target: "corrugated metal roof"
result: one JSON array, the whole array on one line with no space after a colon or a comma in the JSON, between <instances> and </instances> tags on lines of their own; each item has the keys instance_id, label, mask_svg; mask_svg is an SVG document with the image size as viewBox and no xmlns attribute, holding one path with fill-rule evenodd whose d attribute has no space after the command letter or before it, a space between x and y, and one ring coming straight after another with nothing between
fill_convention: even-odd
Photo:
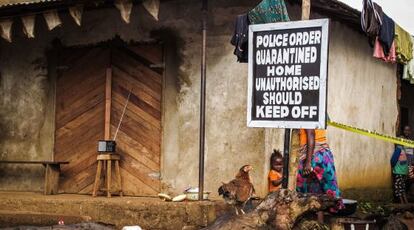
<instances>
[{"instance_id":1,"label":"corrugated metal roof","mask_svg":"<svg viewBox=\"0 0 414 230\"><path fill-rule=\"evenodd\" d=\"M0 0L0 8L3 7L11 6L22 5L27 5L39 3L54 2L63 1L61 0Z\"/></svg>"}]
</instances>

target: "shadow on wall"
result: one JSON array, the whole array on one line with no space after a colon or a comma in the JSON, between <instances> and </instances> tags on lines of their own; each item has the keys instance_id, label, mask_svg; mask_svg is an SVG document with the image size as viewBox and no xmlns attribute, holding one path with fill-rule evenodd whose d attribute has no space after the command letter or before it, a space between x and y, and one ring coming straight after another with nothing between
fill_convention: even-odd
<instances>
[{"instance_id":1,"label":"shadow on wall","mask_svg":"<svg viewBox=\"0 0 414 230\"><path fill-rule=\"evenodd\" d=\"M43 191L44 169L43 165L25 165L23 166L19 165L15 165L9 164L11 165L2 164L0 167L0 191L32 191L36 192ZM20 183L16 183L17 180Z\"/></svg>"},{"instance_id":2,"label":"shadow on wall","mask_svg":"<svg viewBox=\"0 0 414 230\"><path fill-rule=\"evenodd\" d=\"M4 88L3 83L4 85L3 80L4 82L1 72L0 72L0 108L4 108L3 107L4 102L1 99L5 98L4 97L4 91L2 89ZM0 119L0 142L1 144L1 140L4 139L5 135L5 125L3 121L3 119ZM4 152L0 150L0 159L3 159L4 155ZM0 112L0 117L2 116L1 110Z\"/></svg>"},{"instance_id":3,"label":"shadow on wall","mask_svg":"<svg viewBox=\"0 0 414 230\"><path fill-rule=\"evenodd\" d=\"M177 68L183 64L183 54L179 52L183 48L185 41L179 35L178 33L170 28L164 27L150 32L150 37L156 40L161 41L164 43L164 53L168 52L167 53L169 57L175 57L169 61L168 65L168 70L169 74L177 75L177 80L175 85L177 92L180 92L183 85L190 87L192 83L188 73L181 71Z\"/></svg>"}]
</instances>

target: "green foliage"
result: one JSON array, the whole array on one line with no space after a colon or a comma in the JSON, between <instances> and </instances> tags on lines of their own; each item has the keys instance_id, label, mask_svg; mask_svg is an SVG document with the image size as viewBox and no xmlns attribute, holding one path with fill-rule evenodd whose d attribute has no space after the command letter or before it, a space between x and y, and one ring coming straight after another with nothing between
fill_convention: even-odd
<instances>
[{"instance_id":1,"label":"green foliage","mask_svg":"<svg viewBox=\"0 0 414 230\"><path fill-rule=\"evenodd\" d=\"M363 201L358 203L358 211L359 211L365 214L369 214L379 216L388 216L391 214L391 210L386 206L382 204L378 203L365 202Z\"/></svg>"}]
</instances>

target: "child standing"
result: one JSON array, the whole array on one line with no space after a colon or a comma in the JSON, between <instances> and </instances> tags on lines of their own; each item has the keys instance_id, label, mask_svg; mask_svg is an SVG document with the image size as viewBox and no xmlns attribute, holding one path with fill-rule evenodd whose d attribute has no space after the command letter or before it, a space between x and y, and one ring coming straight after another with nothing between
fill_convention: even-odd
<instances>
[{"instance_id":1,"label":"child standing","mask_svg":"<svg viewBox=\"0 0 414 230\"><path fill-rule=\"evenodd\" d=\"M271 168L268 175L268 187L269 193L272 192L277 191L280 189L282 182L282 177L283 161L283 157L280 151L274 149L270 159L270 166Z\"/></svg>"},{"instance_id":2,"label":"child standing","mask_svg":"<svg viewBox=\"0 0 414 230\"><path fill-rule=\"evenodd\" d=\"M406 191L407 177L409 170L408 165L407 156L406 152L402 149L397 147L395 150L391 160L392 171L394 180L394 193L396 197L398 197L401 203L408 203L408 201L406 195Z\"/></svg>"}]
</instances>

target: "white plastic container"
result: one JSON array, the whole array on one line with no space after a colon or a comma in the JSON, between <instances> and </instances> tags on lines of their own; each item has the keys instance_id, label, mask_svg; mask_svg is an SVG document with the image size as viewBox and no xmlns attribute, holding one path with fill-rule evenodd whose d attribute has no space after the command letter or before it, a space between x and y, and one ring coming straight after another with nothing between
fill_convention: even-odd
<instances>
[{"instance_id":1,"label":"white plastic container","mask_svg":"<svg viewBox=\"0 0 414 230\"><path fill-rule=\"evenodd\" d=\"M196 201L200 200L199 199L198 192L186 192L186 196L187 200ZM204 192L203 194L203 198L204 200L208 200L208 199L210 192Z\"/></svg>"}]
</instances>

